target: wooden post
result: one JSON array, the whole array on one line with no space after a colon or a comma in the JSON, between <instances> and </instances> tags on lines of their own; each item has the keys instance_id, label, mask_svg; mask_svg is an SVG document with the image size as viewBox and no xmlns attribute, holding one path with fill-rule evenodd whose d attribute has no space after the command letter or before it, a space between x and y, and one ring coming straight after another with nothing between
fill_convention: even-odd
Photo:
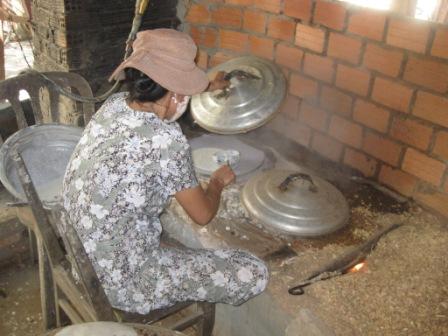
<instances>
[{"instance_id":1,"label":"wooden post","mask_svg":"<svg viewBox=\"0 0 448 336\"><path fill-rule=\"evenodd\" d=\"M42 319L43 326L45 331L53 329L57 327L57 310L55 294L55 285L53 281L52 268L49 257L46 250L40 237L37 240L38 249L39 267L40 295L41 299Z\"/></svg>"},{"instance_id":2,"label":"wooden post","mask_svg":"<svg viewBox=\"0 0 448 336\"><path fill-rule=\"evenodd\" d=\"M4 80L5 78L5 55L4 50L3 31L3 22L4 21L0 20L0 80ZM2 6L2 0L0 0L0 9Z\"/></svg>"}]
</instances>

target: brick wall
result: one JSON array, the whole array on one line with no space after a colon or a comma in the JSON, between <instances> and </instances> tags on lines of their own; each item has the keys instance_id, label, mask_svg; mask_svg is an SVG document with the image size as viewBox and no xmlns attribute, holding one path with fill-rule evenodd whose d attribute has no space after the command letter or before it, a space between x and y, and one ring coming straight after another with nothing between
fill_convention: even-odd
<instances>
[{"instance_id":1,"label":"brick wall","mask_svg":"<svg viewBox=\"0 0 448 336\"><path fill-rule=\"evenodd\" d=\"M363 9L339 2L318 0L205 0L192 2L186 16L187 28L199 46L198 62L203 68L211 67L238 55L253 54L272 60L281 66L289 83L288 95L279 115L269 126L304 146L330 159L347 165L405 195L448 216L448 27L395 16L391 13Z\"/></svg>"}]
</instances>

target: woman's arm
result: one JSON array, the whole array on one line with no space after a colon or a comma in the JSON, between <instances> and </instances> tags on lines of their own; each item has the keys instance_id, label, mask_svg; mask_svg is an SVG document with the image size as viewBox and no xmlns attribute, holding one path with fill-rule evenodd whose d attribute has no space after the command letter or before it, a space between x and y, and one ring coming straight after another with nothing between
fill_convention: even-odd
<instances>
[{"instance_id":1,"label":"woman's arm","mask_svg":"<svg viewBox=\"0 0 448 336\"><path fill-rule=\"evenodd\" d=\"M211 176L207 189L204 191L201 186L181 191L175 194L176 199L194 222L200 225L206 225L214 218L218 210L222 191L226 186L232 183L235 179L234 171L228 166L224 166L219 169Z\"/></svg>"}]
</instances>

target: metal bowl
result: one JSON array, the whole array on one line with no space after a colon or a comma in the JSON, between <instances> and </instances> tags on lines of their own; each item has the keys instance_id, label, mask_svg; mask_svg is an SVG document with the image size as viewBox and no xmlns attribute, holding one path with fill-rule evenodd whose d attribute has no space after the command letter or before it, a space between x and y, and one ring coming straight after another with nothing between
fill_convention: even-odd
<instances>
[{"instance_id":1,"label":"metal bowl","mask_svg":"<svg viewBox=\"0 0 448 336\"><path fill-rule=\"evenodd\" d=\"M26 201L26 199L17 174L15 163L13 160L13 151L17 150L22 156L28 169L39 196L45 206L51 206L58 202L62 187L62 182L67 165L74 150L82 135L82 128L57 124L45 124L32 126L20 130L7 139L0 149L0 180L7 190L18 199L22 201Z\"/></svg>"}]
</instances>

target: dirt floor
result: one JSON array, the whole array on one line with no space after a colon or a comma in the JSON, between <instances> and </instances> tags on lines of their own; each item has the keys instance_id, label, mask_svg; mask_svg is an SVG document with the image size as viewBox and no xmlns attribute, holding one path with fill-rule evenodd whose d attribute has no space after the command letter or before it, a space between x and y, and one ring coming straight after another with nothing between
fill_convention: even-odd
<instances>
[{"instance_id":1,"label":"dirt floor","mask_svg":"<svg viewBox=\"0 0 448 336\"><path fill-rule=\"evenodd\" d=\"M1 268L0 277L0 335L5 336L21 336L40 335L42 330L41 327L40 298L39 293L38 270L37 265L31 265L29 262L21 264L14 263Z\"/></svg>"}]
</instances>

